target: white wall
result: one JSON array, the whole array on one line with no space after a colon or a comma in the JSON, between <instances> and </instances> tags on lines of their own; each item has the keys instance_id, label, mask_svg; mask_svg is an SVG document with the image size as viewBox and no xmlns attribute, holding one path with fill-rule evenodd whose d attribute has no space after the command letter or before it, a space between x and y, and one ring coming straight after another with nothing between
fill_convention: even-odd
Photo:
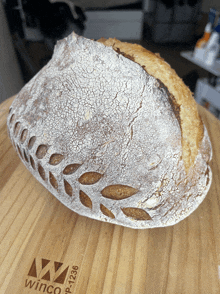
<instances>
[{"instance_id":1,"label":"white wall","mask_svg":"<svg viewBox=\"0 0 220 294\"><path fill-rule=\"evenodd\" d=\"M13 46L7 23L4 9L1 0L0 3L0 103L6 99L17 93L23 86L23 81L21 73Z\"/></svg>"}]
</instances>

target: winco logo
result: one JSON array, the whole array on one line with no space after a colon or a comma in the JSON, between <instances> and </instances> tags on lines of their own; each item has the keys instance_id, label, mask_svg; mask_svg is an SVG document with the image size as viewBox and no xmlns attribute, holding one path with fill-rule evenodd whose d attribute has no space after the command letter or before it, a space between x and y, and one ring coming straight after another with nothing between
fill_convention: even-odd
<instances>
[{"instance_id":1,"label":"winco logo","mask_svg":"<svg viewBox=\"0 0 220 294\"><path fill-rule=\"evenodd\" d=\"M39 259L35 258L31 266L27 275L33 278L27 278L25 281L25 287L34 290L51 294L60 294L62 290L62 288L61 288L65 281L69 267L69 266L65 267L62 263L46 259L40 258ZM56 283L60 285L58 286L50 285L52 284L50 283Z\"/></svg>"}]
</instances>

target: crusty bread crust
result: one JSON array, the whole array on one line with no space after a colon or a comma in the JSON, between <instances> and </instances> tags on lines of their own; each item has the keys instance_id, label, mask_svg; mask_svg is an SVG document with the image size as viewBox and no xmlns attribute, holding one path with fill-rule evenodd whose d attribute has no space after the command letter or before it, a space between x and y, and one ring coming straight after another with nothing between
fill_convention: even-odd
<instances>
[{"instance_id":1,"label":"crusty bread crust","mask_svg":"<svg viewBox=\"0 0 220 294\"><path fill-rule=\"evenodd\" d=\"M102 38L98 41L106 46L110 46L119 53L139 64L145 69L147 73L153 76L159 80L165 85L172 96L173 103L177 106L179 110L180 124L182 133L182 137L183 159L186 171L186 173L193 164L198 152L199 147L202 140L204 131L202 122L197 110L197 106L192 93L182 80L170 66L159 54L155 54L140 45L122 42L114 38L106 39Z\"/></svg>"},{"instance_id":2,"label":"crusty bread crust","mask_svg":"<svg viewBox=\"0 0 220 294\"><path fill-rule=\"evenodd\" d=\"M169 226L177 223L192 213L204 199L211 185L212 173L209 163L212 155L212 148L205 125L204 131L191 93L170 67L158 56L137 45L126 44L113 39L106 41L106 45L77 35L73 33L57 43L51 60L34 78L25 85L14 100L9 113L7 123L9 136L21 160L40 183L65 205L79 214L103 221L138 229Z\"/></svg>"}]
</instances>

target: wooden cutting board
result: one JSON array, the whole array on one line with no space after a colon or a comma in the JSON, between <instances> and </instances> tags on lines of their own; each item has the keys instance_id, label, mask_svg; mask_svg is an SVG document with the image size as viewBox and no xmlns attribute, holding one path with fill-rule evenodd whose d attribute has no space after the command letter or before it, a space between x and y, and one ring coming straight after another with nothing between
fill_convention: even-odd
<instances>
[{"instance_id":1,"label":"wooden cutting board","mask_svg":"<svg viewBox=\"0 0 220 294\"><path fill-rule=\"evenodd\" d=\"M211 165L213 173L213 180L211 188L206 198L196 211L184 220L172 227L141 230L136 230L101 222L77 215L63 205L42 186L37 181L23 165L13 148L7 135L6 124L6 117L13 98L5 101L0 107L0 293L15 294L31 294L46 293L63 294L72 293L107 294L114 293L127 294L166 293L171 294L194 293L220 293L220 144L220 121L200 106L199 111L207 127L212 143L214 156Z\"/></svg>"}]
</instances>

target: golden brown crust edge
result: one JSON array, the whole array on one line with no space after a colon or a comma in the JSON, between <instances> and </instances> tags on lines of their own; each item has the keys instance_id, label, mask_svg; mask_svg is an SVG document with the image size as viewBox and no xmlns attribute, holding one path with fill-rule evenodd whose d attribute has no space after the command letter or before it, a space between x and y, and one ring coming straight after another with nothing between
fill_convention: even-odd
<instances>
[{"instance_id":1,"label":"golden brown crust edge","mask_svg":"<svg viewBox=\"0 0 220 294\"><path fill-rule=\"evenodd\" d=\"M116 51L131 59L142 66L148 73L156 78L163 83L174 98L179 108L180 124L182 133L182 137L183 159L186 171L186 173L193 164L198 152L199 147L203 137L204 131L203 124L198 112L196 103L190 89L186 86L182 80L170 66L159 54L155 54L140 45L122 42L114 38L106 39L103 38L97 41L107 46L111 46Z\"/></svg>"}]
</instances>

